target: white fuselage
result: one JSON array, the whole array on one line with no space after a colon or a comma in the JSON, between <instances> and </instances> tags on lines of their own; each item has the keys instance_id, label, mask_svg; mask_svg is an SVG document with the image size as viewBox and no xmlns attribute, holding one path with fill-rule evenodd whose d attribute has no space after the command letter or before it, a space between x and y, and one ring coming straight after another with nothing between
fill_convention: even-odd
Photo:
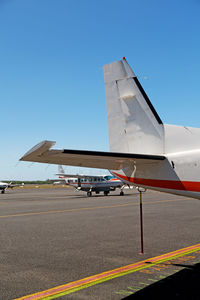
<instances>
[{"instance_id":1,"label":"white fuselage","mask_svg":"<svg viewBox=\"0 0 200 300\"><path fill-rule=\"evenodd\" d=\"M113 190L116 188L120 188L124 185L122 181L116 178L113 178L109 180L107 180L103 177L102 176L98 178L80 178L82 179L74 178L65 178L66 183L80 190L87 191L108 191Z\"/></svg>"},{"instance_id":2,"label":"white fuselage","mask_svg":"<svg viewBox=\"0 0 200 300\"><path fill-rule=\"evenodd\" d=\"M172 154L167 155L167 159L158 163L154 164L148 164L144 170L144 166L136 165L132 167L131 166L122 170L118 171L113 171L112 173L119 178L130 184L137 186L141 186L148 189L153 189L159 191L164 192L196 198L200 199L200 150L197 150L180 153Z\"/></svg>"},{"instance_id":3,"label":"white fuselage","mask_svg":"<svg viewBox=\"0 0 200 300\"><path fill-rule=\"evenodd\" d=\"M9 184L4 182L0 182L0 190L5 189L9 186Z\"/></svg>"}]
</instances>

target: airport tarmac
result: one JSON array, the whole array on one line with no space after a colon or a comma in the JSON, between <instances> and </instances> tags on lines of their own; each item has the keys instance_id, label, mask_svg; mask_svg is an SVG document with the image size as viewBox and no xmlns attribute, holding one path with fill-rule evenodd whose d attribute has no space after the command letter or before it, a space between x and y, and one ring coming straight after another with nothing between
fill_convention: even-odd
<instances>
[{"instance_id":1,"label":"airport tarmac","mask_svg":"<svg viewBox=\"0 0 200 300\"><path fill-rule=\"evenodd\" d=\"M199 281L200 271L200 201L198 200L151 191L147 191L143 196L144 236L144 254L140 255L139 198L137 190L125 190L125 196L119 196L119 191L113 192L109 196L99 195L88 198L84 192L77 192L70 188L52 189L14 189L0 195L0 299L93 299L150 299L150 294L152 299L200 299Z\"/></svg>"}]
</instances>

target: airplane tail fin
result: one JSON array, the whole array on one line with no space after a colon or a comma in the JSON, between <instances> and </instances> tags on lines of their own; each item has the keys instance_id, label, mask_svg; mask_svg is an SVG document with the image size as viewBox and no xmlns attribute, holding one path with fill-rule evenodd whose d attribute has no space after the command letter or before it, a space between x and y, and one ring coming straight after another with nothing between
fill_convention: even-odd
<instances>
[{"instance_id":1,"label":"airplane tail fin","mask_svg":"<svg viewBox=\"0 0 200 300\"><path fill-rule=\"evenodd\" d=\"M64 179L64 180L67 186L68 185L69 185L68 177L67 179L64 175L66 174L65 173L62 165L58 165L58 172L57 176L58 174L60 179Z\"/></svg>"},{"instance_id":2,"label":"airplane tail fin","mask_svg":"<svg viewBox=\"0 0 200 300\"><path fill-rule=\"evenodd\" d=\"M124 57L123 60L114 62L104 66L104 73L108 121L109 133L110 151L115 152L120 152L150 154L164 154L164 130L163 123L142 87L139 81Z\"/></svg>"},{"instance_id":3,"label":"airplane tail fin","mask_svg":"<svg viewBox=\"0 0 200 300\"><path fill-rule=\"evenodd\" d=\"M65 173L63 168L62 165L58 165L58 172L60 175Z\"/></svg>"}]
</instances>

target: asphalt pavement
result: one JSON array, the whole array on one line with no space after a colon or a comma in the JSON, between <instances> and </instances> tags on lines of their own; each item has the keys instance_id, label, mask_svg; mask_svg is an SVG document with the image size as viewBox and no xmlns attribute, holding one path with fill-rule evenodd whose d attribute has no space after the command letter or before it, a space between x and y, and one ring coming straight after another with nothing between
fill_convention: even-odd
<instances>
[{"instance_id":1,"label":"asphalt pavement","mask_svg":"<svg viewBox=\"0 0 200 300\"><path fill-rule=\"evenodd\" d=\"M186 198L152 191L148 191L143 194L144 240L144 255L140 253L139 193L135 190L125 190L125 196L120 196L118 191L112 193L108 196L100 195L89 197L83 192L78 192L70 188L44 189L14 189L0 195L0 299L4 300L18 298L50 289L62 285L100 274L100 273L119 268L187 247L198 244L200 240L200 201L190 198ZM145 300L150 293L160 291L160 284L168 290L166 280L175 278L174 288L171 292L171 299L176 299L182 292L176 290L176 274L187 273L186 282L190 282L191 275L194 292L196 287L194 273L199 275L200 249L166 261L162 264L139 270L100 282L91 286L81 288L71 292L60 295L54 294L51 299L124 299L138 299L143 296ZM191 299L200 299L200 294L196 295L190 294ZM163 288L163 300L165 294ZM187 287L191 288L188 283Z\"/></svg>"}]
</instances>

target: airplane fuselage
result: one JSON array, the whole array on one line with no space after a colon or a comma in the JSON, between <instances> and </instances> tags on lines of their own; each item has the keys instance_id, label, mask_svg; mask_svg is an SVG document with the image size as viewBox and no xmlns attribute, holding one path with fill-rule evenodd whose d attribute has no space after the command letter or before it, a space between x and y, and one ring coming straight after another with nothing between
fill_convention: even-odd
<instances>
[{"instance_id":1,"label":"airplane fuselage","mask_svg":"<svg viewBox=\"0 0 200 300\"><path fill-rule=\"evenodd\" d=\"M104 180L106 179L102 177L96 178L80 178L82 179L74 178L65 178L66 184L72 186L78 190L89 192L94 192L98 193L100 192L104 192L108 194L110 191L114 191L117 188L122 188L124 184L123 183L122 181L116 178L113 178L109 180Z\"/></svg>"},{"instance_id":2,"label":"airplane fuselage","mask_svg":"<svg viewBox=\"0 0 200 300\"><path fill-rule=\"evenodd\" d=\"M140 165L135 164L134 166L126 168L122 170L116 171L112 171L113 175L126 182L135 186L140 186L146 188L178 195L200 199L200 150L194 150L185 152L166 155L166 160L160 162L155 164L148 164L145 170L143 165L140 169Z\"/></svg>"},{"instance_id":3,"label":"airplane fuselage","mask_svg":"<svg viewBox=\"0 0 200 300\"><path fill-rule=\"evenodd\" d=\"M9 184L4 182L0 182L0 187L1 193L4 193L6 189L10 186Z\"/></svg>"}]
</instances>

